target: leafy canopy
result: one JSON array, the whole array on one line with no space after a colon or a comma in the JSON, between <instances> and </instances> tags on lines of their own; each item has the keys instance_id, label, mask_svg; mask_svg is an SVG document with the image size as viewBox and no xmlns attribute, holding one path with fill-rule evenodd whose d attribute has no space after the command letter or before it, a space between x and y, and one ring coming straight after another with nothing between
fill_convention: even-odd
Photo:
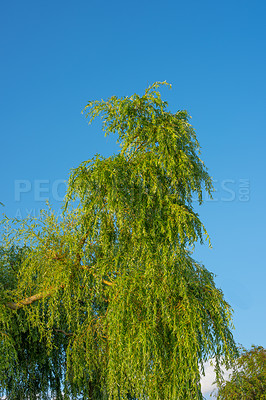
<instances>
[{"instance_id":1,"label":"leafy canopy","mask_svg":"<svg viewBox=\"0 0 266 400\"><path fill-rule=\"evenodd\" d=\"M241 399L248 400L261 400L266 399L266 350L261 346L254 346L249 350L242 348L240 357L236 359L233 365L233 370L228 381L225 381L221 384L216 397L219 400L237 400Z\"/></svg>"},{"instance_id":2,"label":"leafy canopy","mask_svg":"<svg viewBox=\"0 0 266 400\"><path fill-rule=\"evenodd\" d=\"M87 399L201 399L200 376L204 361L211 357L215 357L218 377L222 359L228 364L237 351L231 332L231 308L224 299L222 291L215 286L213 274L191 257L194 243L208 237L205 229L193 207L193 197L201 204L203 189L211 194L212 184L206 168L199 156L199 145L186 111L170 112L157 89L166 82L151 85L143 95L89 102L84 111L90 122L97 117L102 117L104 134L117 133L121 152L107 158L98 155L82 164L71 172L63 217L59 219L50 209L38 219L27 219L14 225L3 237L3 247L7 252L12 246L24 250L14 272L11 258L5 256L1 261L1 274L6 277L1 287L1 353L5 354L1 377L9 369L11 376L17 371L34 383L34 375L21 369L20 360L23 343L17 348L18 339L13 328L17 318L22 319L29 343L36 334L45 350L44 358L47 362L42 370L43 383L38 390L43 398L48 395L54 378L59 379L66 398L80 395ZM48 362L59 358L64 364L58 376L54 376L53 365ZM32 370L40 371L37 350L32 346ZM7 389L6 380L0 377L2 388ZM58 385L54 392L58 395Z\"/></svg>"}]
</instances>

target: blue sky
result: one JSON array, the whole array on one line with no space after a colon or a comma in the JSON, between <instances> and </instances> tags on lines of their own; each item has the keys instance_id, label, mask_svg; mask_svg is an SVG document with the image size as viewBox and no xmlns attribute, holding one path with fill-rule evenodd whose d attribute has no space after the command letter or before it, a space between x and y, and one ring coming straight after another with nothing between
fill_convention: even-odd
<instances>
[{"instance_id":1,"label":"blue sky","mask_svg":"<svg viewBox=\"0 0 266 400\"><path fill-rule=\"evenodd\" d=\"M37 214L44 205L43 198L47 197L55 208L59 208L69 170L98 153L108 156L117 151L114 137L104 138L98 123L89 127L81 111L89 100L142 93L150 83L166 80L174 85L172 90L163 89L162 94L168 100L170 110L187 109L193 117L192 121L202 148L202 157L215 181L216 192L214 201L207 200L198 210L211 236L213 248L197 248L195 256L217 275L216 281L234 309L235 339L248 348L253 344L266 346L265 289L265 205L266 187L265 183L266 81L266 58L265 1L176 1L103 1L99 2L81 1L16 1L2 1L0 7L0 37L1 59L0 66L1 200L6 206L2 209L9 217L24 216L29 212Z\"/></svg>"}]
</instances>

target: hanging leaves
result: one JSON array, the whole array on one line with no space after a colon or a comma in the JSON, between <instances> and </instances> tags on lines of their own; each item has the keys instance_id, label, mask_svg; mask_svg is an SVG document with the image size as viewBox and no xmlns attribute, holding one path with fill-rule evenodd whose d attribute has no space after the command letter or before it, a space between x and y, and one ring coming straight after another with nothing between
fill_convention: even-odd
<instances>
[{"instance_id":1,"label":"hanging leaves","mask_svg":"<svg viewBox=\"0 0 266 400\"><path fill-rule=\"evenodd\" d=\"M12 232L12 245L24 246L25 250L15 272L9 276L10 287L5 287L3 291L1 322L5 335L12 331L15 315L23 315L30 341L33 332L39 336L46 349L46 355L48 362L55 348L58 359L63 357L65 366L59 377L63 390L74 398L79 395L90 399L201 399L200 374L204 362L210 357L216 358L218 376L220 361L228 363L237 352L231 331L231 308L224 299L223 294L215 285L212 273L192 258L191 249L196 242L209 237L193 206L195 195L201 204L203 189L211 195L212 184L206 168L200 157L198 141L186 111L170 112L160 95L159 86L169 84L158 82L149 87L142 96L136 95L119 99L114 96L107 100L89 102L83 111L90 122L97 117L102 118L105 134L117 133L121 152L106 159L98 155L71 171L63 217L57 219L51 211L42 214L41 218L25 221ZM0 265L4 274L10 269L11 257ZM39 393L44 396L50 384L47 377L47 386ZM5 350L8 345L3 339L0 346ZM17 339L13 337L15 355ZM11 244L7 243L3 247L5 252ZM2 387L8 390L3 380ZM19 360L14 363L19 368Z\"/></svg>"}]
</instances>

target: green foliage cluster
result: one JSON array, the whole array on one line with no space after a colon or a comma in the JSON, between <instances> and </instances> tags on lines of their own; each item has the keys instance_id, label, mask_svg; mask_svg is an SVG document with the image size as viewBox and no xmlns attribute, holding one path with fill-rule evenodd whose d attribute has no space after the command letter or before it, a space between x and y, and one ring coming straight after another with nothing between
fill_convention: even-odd
<instances>
[{"instance_id":1,"label":"green foliage cluster","mask_svg":"<svg viewBox=\"0 0 266 400\"><path fill-rule=\"evenodd\" d=\"M46 399L50 389L60 399L58 381L65 398L102 399L150 399L155 400L180 399L201 399L200 376L204 362L210 357L215 357L217 377L220 377L220 365L223 360L228 366L237 353L231 330L231 308L224 299L222 291L215 286L213 274L192 258L193 244L208 238L206 231L193 207L193 196L201 204L203 189L211 195L212 185L207 170L199 156L199 145L186 111L170 113L158 90L160 83L154 83L143 95L89 102L84 111L90 120L101 116L105 133L117 133L121 149L119 153L107 158L98 155L73 170L70 177L63 216L59 218L50 210L43 212L40 218L15 221L3 237L0 269L4 280L1 285L0 329L1 333L0 350L4 356L0 364L1 387L12 400L13 389L19 381L36 382L35 389L40 392L40 398ZM12 270L12 257L4 255L10 249L16 249L17 267ZM8 369L8 379L2 379ZM43 364L39 355L43 353ZM35 345L38 337L39 346Z\"/></svg>"},{"instance_id":2,"label":"green foliage cluster","mask_svg":"<svg viewBox=\"0 0 266 400\"><path fill-rule=\"evenodd\" d=\"M1 315L1 347L0 370L0 387L3 391L2 394L7 394L10 399L15 400L26 399L35 400L41 392L44 398L50 398L51 395L59 399L61 398L61 383L64 378L65 370L65 359L64 354L67 344L65 338L59 340L58 336L54 336L54 345L48 356L46 342L47 341L42 339L36 326L30 322L24 309L19 310L19 312L10 312L10 308L3 306L8 304L8 299L13 296L18 286L18 279L19 271L23 258L27 251L26 248L12 246L8 249L0 248L0 259L1 273L0 277L1 297L1 310L4 314Z\"/></svg>"},{"instance_id":3,"label":"green foliage cluster","mask_svg":"<svg viewBox=\"0 0 266 400\"><path fill-rule=\"evenodd\" d=\"M266 350L260 346L252 346L251 350L247 350L242 347L240 357L236 359L233 365L233 370L228 381L224 381L220 387L216 398L219 400L266 400Z\"/></svg>"}]
</instances>

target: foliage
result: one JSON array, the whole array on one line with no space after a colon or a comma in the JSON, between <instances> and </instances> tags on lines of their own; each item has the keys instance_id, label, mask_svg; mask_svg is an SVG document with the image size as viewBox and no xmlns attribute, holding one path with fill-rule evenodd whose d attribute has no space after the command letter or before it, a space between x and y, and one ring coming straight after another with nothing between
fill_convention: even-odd
<instances>
[{"instance_id":1,"label":"foliage","mask_svg":"<svg viewBox=\"0 0 266 400\"><path fill-rule=\"evenodd\" d=\"M246 400L261 400L266 399L266 350L260 346L252 346L251 350L241 349L241 353L240 357L236 359L233 366L233 370L228 381L224 381L219 390L216 398L220 400L237 400L241 399Z\"/></svg>"},{"instance_id":2,"label":"foliage","mask_svg":"<svg viewBox=\"0 0 266 400\"><path fill-rule=\"evenodd\" d=\"M10 258L1 258L1 271L9 283L1 286L1 310L0 329L2 334L1 353L6 354L4 363L0 364L3 374L8 367L11 380L15 369L21 370L20 349L29 344L32 370L40 371L38 351L32 344L37 336L47 365L44 369L45 385L39 389L41 397L46 398L48 385L52 385L51 377L59 359L63 366L58 376L65 394L73 398L80 396L85 399L201 399L200 376L204 362L210 357L215 357L217 374L219 378L221 359L228 365L237 352L231 331L231 308L224 299L222 291L215 286L213 274L192 258L193 245L198 241L208 240L207 232L193 208L193 196L201 205L203 189L211 195L212 183L205 166L199 157L199 145L186 111L170 112L158 92L159 82L145 90L144 96L135 95L119 99L114 96L107 100L89 102L84 111L90 120L101 116L105 134L116 133L121 147L121 152L107 158L98 155L73 170L70 176L64 214L59 218L50 210L43 212L40 218L14 221L3 236L3 248L7 251L15 246L24 250L13 277ZM15 321L23 321L19 333L27 332L26 342L13 333ZM12 398L10 389L2 378L1 385ZM55 367L49 365L49 360L55 360Z\"/></svg>"},{"instance_id":3,"label":"foliage","mask_svg":"<svg viewBox=\"0 0 266 400\"><path fill-rule=\"evenodd\" d=\"M5 390L11 400L30 399L35 400L41 392L44 398L49 398L50 394L54 395L57 399L61 399L61 384L64 374L64 345L63 340L59 341L57 336L54 337L54 345L52 350L48 356L45 340L42 340L36 326L30 324L25 314L25 310L21 309L19 312L11 313L7 313L4 326L2 315L2 328L1 332L2 338L1 348L0 375L0 387ZM1 294L6 289L5 293L7 297L17 286L17 274L23 257L27 249L14 247L13 246L7 250L3 248L0 249L1 259L1 274L0 278ZM68 344L64 338L65 346ZM2 302L6 303L2 296Z\"/></svg>"}]
</instances>

